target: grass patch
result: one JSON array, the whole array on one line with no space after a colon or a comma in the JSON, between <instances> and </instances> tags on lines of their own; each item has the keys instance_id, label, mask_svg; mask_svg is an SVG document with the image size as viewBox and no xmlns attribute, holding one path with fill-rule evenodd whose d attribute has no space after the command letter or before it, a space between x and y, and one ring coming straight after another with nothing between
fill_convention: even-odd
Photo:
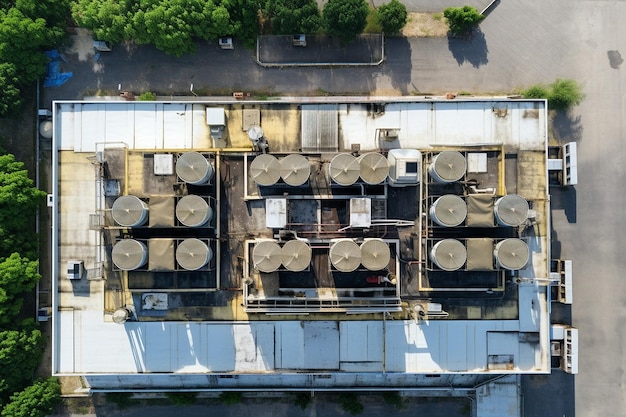
<instances>
[{"instance_id":1,"label":"grass patch","mask_svg":"<svg viewBox=\"0 0 626 417\"><path fill-rule=\"evenodd\" d=\"M371 9L366 19L366 25L363 33L382 33L382 27L379 22L378 11L375 9Z\"/></svg>"}]
</instances>

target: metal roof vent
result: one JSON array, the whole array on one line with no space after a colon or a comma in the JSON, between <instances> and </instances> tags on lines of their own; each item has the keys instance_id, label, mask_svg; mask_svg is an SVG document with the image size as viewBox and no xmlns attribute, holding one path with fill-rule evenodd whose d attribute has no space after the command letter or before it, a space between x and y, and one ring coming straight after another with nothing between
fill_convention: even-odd
<instances>
[{"instance_id":1,"label":"metal roof vent","mask_svg":"<svg viewBox=\"0 0 626 417\"><path fill-rule=\"evenodd\" d=\"M467 205L463 198L450 194L439 197L431 206L429 211L431 220L440 225L446 227L454 227L458 226L464 222L467 215Z\"/></svg>"},{"instance_id":2,"label":"metal roof vent","mask_svg":"<svg viewBox=\"0 0 626 417\"><path fill-rule=\"evenodd\" d=\"M195 185L202 185L208 183L213 176L214 171L209 160L203 155L197 152L189 152L181 154L176 164L176 172L179 178L185 182Z\"/></svg>"},{"instance_id":3,"label":"metal roof vent","mask_svg":"<svg viewBox=\"0 0 626 417\"><path fill-rule=\"evenodd\" d=\"M213 217L213 212L206 199L203 198L196 195L187 195L180 199L176 207L176 216L179 222L184 225L190 227L200 227L207 223Z\"/></svg>"},{"instance_id":4,"label":"metal roof vent","mask_svg":"<svg viewBox=\"0 0 626 417\"><path fill-rule=\"evenodd\" d=\"M354 184L359 178L361 168L358 160L352 155L348 153L342 153L335 156L331 161L329 165L329 176L337 183L344 186L348 186Z\"/></svg>"},{"instance_id":5,"label":"metal roof vent","mask_svg":"<svg viewBox=\"0 0 626 417\"><path fill-rule=\"evenodd\" d=\"M357 244L351 239L339 239L334 242L330 248L329 255L332 265L338 270L342 272L351 272L357 269L361 261L361 250Z\"/></svg>"},{"instance_id":6,"label":"metal roof vent","mask_svg":"<svg viewBox=\"0 0 626 417\"><path fill-rule=\"evenodd\" d=\"M306 242L299 240L293 240L286 242L282 249L282 253L281 257L283 266L290 271L297 272L307 269L311 261L311 248Z\"/></svg>"},{"instance_id":7,"label":"metal roof vent","mask_svg":"<svg viewBox=\"0 0 626 417\"><path fill-rule=\"evenodd\" d=\"M130 195L117 198L113 204L112 209L112 217L118 225L126 227L136 227L144 225L148 218L149 209L147 204L135 196Z\"/></svg>"},{"instance_id":8,"label":"metal roof vent","mask_svg":"<svg viewBox=\"0 0 626 417\"><path fill-rule=\"evenodd\" d=\"M195 238L189 238L181 242L176 249L176 259L178 264L184 269L194 271L199 269L206 265L213 257L213 251L207 246L205 242Z\"/></svg>"},{"instance_id":9,"label":"metal roof vent","mask_svg":"<svg viewBox=\"0 0 626 417\"><path fill-rule=\"evenodd\" d=\"M360 166L360 176L362 180L368 184L379 184L386 180L389 173L389 163L386 157L379 153L374 152L368 153L362 155L358 158Z\"/></svg>"},{"instance_id":10,"label":"metal roof vent","mask_svg":"<svg viewBox=\"0 0 626 417\"><path fill-rule=\"evenodd\" d=\"M265 241L260 241L255 244L253 250L253 263L255 268L262 272L270 273L276 271L281 266L282 260L282 250L276 241L270 240Z\"/></svg>"},{"instance_id":11,"label":"metal roof vent","mask_svg":"<svg viewBox=\"0 0 626 417\"><path fill-rule=\"evenodd\" d=\"M148 251L146 245L139 241L132 239L123 239L115 244L112 250L112 262L120 269L129 271L138 269L146 263L148 255Z\"/></svg>"},{"instance_id":12,"label":"metal roof vent","mask_svg":"<svg viewBox=\"0 0 626 417\"><path fill-rule=\"evenodd\" d=\"M466 174L466 159L460 152L454 151L444 151L434 156L428 170L430 175L436 182L445 183L454 182L459 180Z\"/></svg>"},{"instance_id":13,"label":"metal roof vent","mask_svg":"<svg viewBox=\"0 0 626 417\"><path fill-rule=\"evenodd\" d=\"M250 166L250 175L257 184L264 186L270 186L275 184L279 180L281 173L281 165L277 158L269 154L262 154L255 157Z\"/></svg>"},{"instance_id":14,"label":"metal roof vent","mask_svg":"<svg viewBox=\"0 0 626 417\"><path fill-rule=\"evenodd\" d=\"M509 238L497 243L494 250L494 255L497 265L502 268L510 270L519 270L524 268L529 261L530 253L528 245L522 240L515 238Z\"/></svg>"},{"instance_id":15,"label":"metal roof vent","mask_svg":"<svg viewBox=\"0 0 626 417\"><path fill-rule=\"evenodd\" d=\"M466 263L467 254L465 246L459 241L455 239L446 239L438 242L433 246L430 252L430 260L441 269L447 271L455 271L462 267Z\"/></svg>"},{"instance_id":16,"label":"metal roof vent","mask_svg":"<svg viewBox=\"0 0 626 417\"><path fill-rule=\"evenodd\" d=\"M301 155L297 154L290 154L280 160L280 174L286 184L293 186L298 186L302 185L308 181L310 175L311 169L308 159Z\"/></svg>"},{"instance_id":17,"label":"metal roof vent","mask_svg":"<svg viewBox=\"0 0 626 417\"><path fill-rule=\"evenodd\" d=\"M528 219L529 205L527 201L522 197L516 194L509 194L496 200L494 207L494 213L498 223L503 226L509 226L513 227L521 225Z\"/></svg>"},{"instance_id":18,"label":"metal roof vent","mask_svg":"<svg viewBox=\"0 0 626 417\"><path fill-rule=\"evenodd\" d=\"M367 239L360 245L361 257L361 262L364 267L372 271L377 271L385 269L389 263L391 255L389 245L381 239L376 238L374 239Z\"/></svg>"}]
</instances>

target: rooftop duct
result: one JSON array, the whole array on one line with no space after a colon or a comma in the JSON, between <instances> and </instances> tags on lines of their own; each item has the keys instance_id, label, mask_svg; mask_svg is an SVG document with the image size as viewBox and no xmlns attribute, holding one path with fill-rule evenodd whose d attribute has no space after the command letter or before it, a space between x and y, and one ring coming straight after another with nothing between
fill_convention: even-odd
<instances>
[{"instance_id":1,"label":"rooftop duct","mask_svg":"<svg viewBox=\"0 0 626 417\"><path fill-rule=\"evenodd\" d=\"M381 239L368 239L363 242L360 247L362 265L367 269L373 271L377 271L385 269L388 265L391 257L389 245Z\"/></svg>"},{"instance_id":2,"label":"rooftop duct","mask_svg":"<svg viewBox=\"0 0 626 417\"><path fill-rule=\"evenodd\" d=\"M352 155L348 153L342 153L335 156L331 161L329 165L329 176L337 183L344 186L348 186L354 184L359 178L361 168L358 160Z\"/></svg>"},{"instance_id":3,"label":"rooftop duct","mask_svg":"<svg viewBox=\"0 0 626 417\"><path fill-rule=\"evenodd\" d=\"M302 185L308 181L310 175L311 169L309 162L304 156L297 154L290 154L280 160L280 174L285 183L292 186L298 186Z\"/></svg>"},{"instance_id":4,"label":"rooftop duct","mask_svg":"<svg viewBox=\"0 0 626 417\"><path fill-rule=\"evenodd\" d=\"M213 212L206 199L203 198L196 195L187 195L180 199L176 207L176 216L180 223L189 227L200 227L207 223L213 217Z\"/></svg>"},{"instance_id":5,"label":"rooftop duct","mask_svg":"<svg viewBox=\"0 0 626 417\"><path fill-rule=\"evenodd\" d=\"M433 157L428 170L430 175L436 182L445 183L454 182L459 180L466 174L466 159L460 152L454 151L443 151Z\"/></svg>"},{"instance_id":6,"label":"rooftop duct","mask_svg":"<svg viewBox=\"0 0 626 417\"><path fill-rule=\"evenodd\" d=\"M112 251L112 262L120 269L129 271L138 269L146 263L148 251L146 245L139 241L132 239L124 239L114 244Z\"/></svg>"},{"instance_id":7,"label":"rooftop duct","mask_svg":"<svg viewBox=\"0 0 626 417\"><path fill-rule=\"evenodd\" d=\"M253 250L253 263L255 268L262 272L270 273L276 271L280 266L282 262L282 250L278 243L272 240L265 241L260 241L255 244Z\"/></svg>"},{"instance_id":8,"label":"rooftop duct","mask_svg":"<svg viewBox=\"0 0 626 417\"><path fill-rule=\"evenodd\" d=\"M184 269L194 271L199 269L206 265L213 257L213 253L206 243L196 238L189 238L181 242L176 249L176 259L178 264Z\"/></svg>"},{"instance_id":9,"label":"rooftop duct","mask_svg":"<svg viewBox=\"0 0 626 417\"><path fill-rule=\"evenodd\" d=\"M262 154L255 157L250 166L250 175L257 184L264 186L270 186L275 184L279 180L281 173L281 165L277 158L269 154Z\"/></svg>"},{"instance_id":10,"label":"rooftop duct","mask_svg":"<svg viewBox=\"0 0 626 417\"><path fill-rule=\"evenodd\" d=\"M281 257L283 266L290 271L297 272L307 269L311 261L311 248L307 243L301 240L293 240L286 242L282 249Z\"/></svg>"},{"instance_id":11,"label":"rooftop duct","mask_svg":"<svg viewBox=\"0 0 626 417\"><path fill-rule=\"evenodd\" d=\"M332 265L338 270L342 272L351 272L358 268L361 261L361 250L357 244L351 239L340 239L334 242L330 248L329 255Z\"/></svg>"},{"instance_id":12,"label":"rooftop duct","mask_svg":"<svg viewBox=\"0 0 626 417\"><path fill-rule=\"evenodd\" d=\"M113 204L112 209L112 216L116 223L125 227L136 227L144 225L147 221L149 212L147 204L135 196L130 195L117 198Z\"/></svg>"},{"instance_id":13,"label":"rooftop duct","mask_svg":"<svg viewBox=\"0 0 626 417\"><path fill-rule=\"evenodd\" d=\"M494 250L494 255L497 265L502 268L510 270L519 270L524 268L527 264L529 260L530 254L528 245L522 240L515 238L509 238L497 243Z\"/></svg>"},{"instance_id":14,"label":"rooftop duct","mask_svg":"<svg viewBox=\"0 0 626 417\"><path fill-rule=\"evenodd\" d=\"M360 176L365 183L369 184L379 184L386 180L389 173L389 163L386 157L379 153L373 152L364 154L358 158L360 166Z\"/></svg>"},{"instance_id":15,"label":"rooftop duct","mask_svg":"<svg viewBox=\"0 0 626 417\"><path fill-rule=\"evenodd\" d=\"M441 269L447 271L455 271L462 267L465 263L467 258L467 254L465 246L459 241L455 239L446 239L438 242L433 246L430 252L430 260Z\"/></svg>"},{"instance_id":16,"label":"rooftop duct","mask_svg":"<svg viewBox=\"0 0 626 417\"><path fill-rule=\"evenodd\" d=\"M529 206L527 201L522 197L516 194L509 194L496 200L494 207L494 213L497 221L499 225L515 227L523 224L528 218Z\"/></svg>"},{"instance_id":17,"label":"rooftop duct","mask_svg":"<svg viewBox=\"0 0 626 417\"><path fill-rule=\"evenodd\" d=\"M197 152L189 152L181 154L176 164L176 172L179 178L185 182L195 185L202 185L208 183L213 176L214 171L209 160L203 155Z\"/></svg>"},{"instance_id":18,"label":"rooftop duct","mask_svg":"<svg viewBox=\"0 0 626 417\"><path fill-rule=\"evenodd\" d=\"M429 211L431 220L440 225L446 227L454 227L458 226L464 222L467 215L467 204L461 197L449 194L439 197L431 206Z\"/></svg>"}]
</instances>

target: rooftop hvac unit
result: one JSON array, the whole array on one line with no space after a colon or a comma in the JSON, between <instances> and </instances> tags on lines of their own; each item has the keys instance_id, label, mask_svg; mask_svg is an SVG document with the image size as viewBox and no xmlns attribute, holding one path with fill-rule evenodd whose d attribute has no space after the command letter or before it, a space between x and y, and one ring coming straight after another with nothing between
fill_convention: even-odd
<instances>
[{"instance_id":1,"label":"rooftop hvac unit","mask_svg":"<svg viewBox=\"0 0 626 417\"><path fill-rule=\"evenodd\" d=\"M528 219L529 209L528 202L522 197L516 194L509 194L496 200L494 207L494 214L499 225L513 227L521 225Z\"/></svg>"},{"instance_id":2,"label":"rooftop hvac unit","mask_svg":"<svg viewBox=\"0 0 626 417\"><path fill-rule=\"evenodd\" d=\"M428 169L431 176L436 182L443 183L455 182L461 179L466 174L466 159L460 152L454 151L444 151L434 156Z\"/></svg>"},{"instance_id":3,"label":"rooftop hvac unit","mask_svg":"<svg viewBox=\"0 0 626 417\"><path fill-rule=\"evenodd\" d=\"M387 155L389 166L389 182L391 186L398 187L416 185L420 182L421 176L421 167L422 155L418 150L412 149L391 149Z\"/></svg>"},{"instance_id":4,"label":"rooftop hvac unit","mask_svg":"<svg viewBox=\"0 0 626 417\"><path fill-rule=\"evenodd\" d=\"M431 206L429 211L431 220L441 226L448 227L455 227L460 225L465 221L467 214L467 203L460 197L452 194L439 197Z\"/></svg>"},{"instance_id":5,"label":"rooftop hvac unit","mask_svg":"<svg viewBox=\"0 0 626 417\"><path fill-rule=\"evenodd\" d=\"M118 225L126 227L136 227L144 225L147 221L149 212L148 205L137 197L135 196L130 195L117 198L113 204L112 209L112 216L114 220Z\"/></svg>"},{"instance_id":6,"label":"rooftop hvac unit","mask_svg":"<svg viewBox=\"0 0 626 417\"><path fill-rule=\"evenodd\" d=\"M214 171L209 160L203 155L197 152L188 152L180 155L176 163L176 173L181 180L187 183L195 185L200 185L207 184L211 179L213 177Z\"/></svg>"},{"instance_id":7,"label":"rooftop hvac unit","mask_svg":"<svg viewBox=\"0 0 626 417\"><path fill-rule=\"evenodd\" d=\"M72 260L67 262L67 278L70 280L80 280L84 273L84 262L81 260Z\"/></svg>"},{"instance_id":8,"label":"rooftop hvac unit","mask_svg":"<svg viewBox=\"0 0 626 417\"><path fill-rule=\"evenodd\" d=\"M196 195L187 195L180 199L176 207L176 216L179 222L185 226L192 227L199 227L204 225L209 221L210 221L213 215L213 211L206 199L203 198Z\"/></svg>"},{"instance_id":9,"label":"rooftop hvac unit","mask_svg":"<svg viewBox=\"0 0 626 417\"><path fill-rule=\"evenodd\" d=\"M213 253L206 243L196 238L190 238L182 241L178 246L176 250L176 258L177 262L183 269L193 271L197 270L205 266L213 257Z\"/></svg>"},{"instance_id":10,"label":"rooftop hvac unit","mask_svg":"<svg viewBox=\"0 0 626 417\"><path fill-rule=\"evenodd\" d=\"M333 243L329 251L329 255L332 265L338 270L342 272L351 272L357 269L357 268L361 262L361 250L357 244L351 239L339 239Z\"/></svg>"},{"instance_id":11,"label":"rooftop hvac unit","mask_svg":"<svg viewBox=\"0 0 626 417\"><path fill-rule=\"evenodd\" d=\"M329 175L335 182L343 186L348 186L354 184L359 178L361 168L358 159L349 153L342 153L335 156L331 161L329 165Z\"/></svg>"},{"instance_id":12,"label":"rooftop hvac unit","mask_svg":"<svg viewBox=\"0 0 626 417\"><path fill-rule=\"evenodd\" d=\"M439 268L446 271L455 271L461 268L465 264L467 257L466 247L459 241L455 239L446 239L438 242L433 246L430 252L430 259Z\"/></svg>"},{"instance_id":13,"label":"rooftop hvac unit","mask_svg":"<svg viewBox=\"0 0 626 417\"><path fill-rule=\"evenodd\" d=\"M276 241L270 240L260 241L254 245L252 258L254 267L260 271L268 273L276 271L281 266L282 260L282 250Z\"/></svg>"},{"instance_id":14,"label":"rooftop hvac unit","mask_svg":"<svg viewBox=\"0 0 626 417\"><path fill-rule=\"evenodd\" d=\"M52 139L53 127L52 121L48 120L44 120L46 121L41 122L39 126L39 132L40 136L46 139Z\"/></svg>"},{"instance_id":15,"label":"rooftop hvac unit","mask_svg":"<svg viewBox=\"0 0 626 417\"><path fill-rule=\"evenodd\" d=\"M360 245L361 259L362 266L371 271L379 271L388 267L391 255L389 245L381 239L375 238L377 239L367 239Z\"/></svg>"},{"instance_id":16,"label":"rooftop hvac unit","mask_svg":"<svg viewBox=\"0 0 626 417\"><path fill-rule=\"evenodd\" d=\"M497 243L494 250L494 255L497 265L501 268L511 270L519 270L524 268L529 261L530 253L528 245L522 240L515 238L509 238Z\"/></svg>"},{"instance_id":17,"label":"rooftop hvac unit","mask_svg":"<svg viewBox=\"0 0 626 417\"><path fill-rule=\"evenodd\" d=\"M262 154L255 157L250 166L250 175L257 184L264 186L270 186L275 184L279 180L281 173L281 165L277 158L269 154Z\"/></svg>"},{"instance_id":18,"label":"rooftop hvac unit","mask_svg":"<svg viewBox=\"0 0 626 417\"><path fill-rule=\"evenodd\" d=\"M292 186L300 186L307 182L309 178L311 170L308 159L301 155L297 154L290 154L280 160L280 173L284 182Z\"/></svg>"},{"instance_id":19,"label":"rooftop hvac unit","mask_svg":"<svg viewBox=\"0 0 626 417\"><path fill-rule=\"evenodd\" d=\"M138 269L146 263L148 252L146 245L139 241L132 239L123 239L115 244L112 250L112 262L120 269L129 271Z\"/></svg>"},{"instance_id":20,"label":"rooftop hvac unit","mask_svg":"<svg viewBox=\"0 0 626 417\"><path fill-rule=\"evenodd\" d=\"M387 158L379 153L374 152L368 153L362 155L358 158L360 166L360 176L362 180L368 184L379 184L386 180L389 173L389 164Z\"/></svg>"},{"instance_id":21,"label":"rooftop hvac unit","mask_svg":"<svg viewBox=\"0 0 626 417\"><path fill-rule=\"evenodd\" d=\"M301 240L293 240L286 242L282 249L281 257L283 266L290 271L297 272L307 269L311 261L311 248L307 243Z\"/></svg>"},{"instance_id":22,"label":"rooftop hvac unit","mask_svg":"<svg viewBox=\"0 0 626 417\"><path fill-rule=\"evenodd\" d=\"M133 306L127 306L118 309L112 314L112 318L113 322L118 324L122 324L129 320L133 319L135 315L135 310Z\"/></svg>"}]
</instances>

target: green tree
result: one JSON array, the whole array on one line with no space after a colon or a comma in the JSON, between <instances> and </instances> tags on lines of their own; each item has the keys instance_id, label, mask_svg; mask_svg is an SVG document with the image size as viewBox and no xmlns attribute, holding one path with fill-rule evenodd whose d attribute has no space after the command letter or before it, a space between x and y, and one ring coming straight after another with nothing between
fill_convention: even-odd
<instances>
[{"instance_id":1,"label":"green tree","mask_svg":"<svg viewBox=\"0 0 626 417\"><path fill-rule=\"evenodd\" d=\"M267 0L265 9L270 19L272 33L277 34L287 34L314 33L318 31L321 25L321 18L318 6L316 0Z\"/></svg>"},{"instance_id":2,"label":"green tree","mask_svg":"<svg viewBox=\"0 0 626 417\"><path fill-rule=\"evenodd\" d=\"M7 330L0 332L0 402L4 403L12 393L20 390L30 382L41 360L44 343L41 333L33 324L22 330Z\"/></svg>"},{"instance_id":3,"label":"green tree","mask_svg":"<svg viewBox=\"0 0 626 417\"><path fill-rule=\"evenodd\" d=\"M369 12L369 7L366 0L329 0L323 10L323 18L327 33L333 36L337 36L346 42L352 40L364 30L366 23L367 16Z\"/></svg>"},{"instance_id":4,"label":"green tree","mask_svg":"<svg viewBox=\"0 0 626 417\"><path fill-rule=\"evenodd\" d=\"M38 261L32 261L21 257L18 253L14 253L0 263L0 327L5 328L10 327L20 314L23 303L23 294L34 289L36 283L40 278L38 271Z\"/></svg>"},{"instance_id":5,"label":"green tree","mask_svg":"<svg viewBox=\"0 0 626 417\"><path fill-rule=\"evenodd\" d=\"M377 10L377 14L378 20L382 27L383 32L386 34L392 34L399 33L406 24L408 19L408 13L405 5L396 0L392 0L391 2L381 5Z\"/></svg>"},{"instance_id":6,"label":"green tree","mask_svg":"<svg viewBox=\"0 0 626 417\"><path fill-rule=\"evenodd\" d=\"M22 391L11 396L11 401L2 409L1 417L44 417L51 412L56 404L60 403L61 399L60 395L61 393L60 384L56 378L50 378L36 382Z\"/></svg>"},{"instance_id":7,"label":"green tree","mask_svg":"<svg viewBox=\"0 0 626 417\"><path fill-rule=\"evenodd\" d=\"M550 85L551 91L548 100L548 106L550 109L566 111L579 104L586 97L582 91L582 85L575 80L567 79L557 79Z\"/></svg>"},{"instance_id":8,"label":"green tree","mask_svg":"<svg viewBox=\"0 0 626 417\"><path fill-rule=\"evenodd\" d=\"M96 39L116 43L120 42L126 39L126 30L132 31L129 6L126 1L114 0L79 0L72 3L72 17L79 26L92 30Z\"/></svg>"},{"instance_id":9,"label":"green tree","mask_svg":"<svg viewBox=\"0 0 626 417\"><path fill-rule=\"evenodd\" d=\"M477 26L484 18L484 16L478 12L476 8L469 6L464 6L462 7L452 7L444 9L444 17L447 19L450 31L453 35L463 35L467 33Z\"/></svg>"},{"instance_id":10,"label":"green tree","mask_svg":"<svg viewBox=\"0 0 626 417\"><path fill-rule=\"evenodd\" d=\"M0 90L2 93L0 96L0 117L10 114L20 108L22 104L22 100L19 85L20 84L15 65L11 63L0 63Z\"/></svg>"},{"instance_id":11,"label":"green tree","mask_svg":"<svg viewBox=\"0 0 626 417\"><path fill-rule=\"evenodd\" d=\"M65 27L71 14L69 0L16 0L15 7L21 11L26 16L32 19L43 18L47 23L48 27Z\"/></svg>"},{"instance_id":12,"label":"green tree","mask_svg":"<svg viewBox=\"0 0 626 417\"><path fill-rule=\"evenodd\" d=\"M251 47L255 46L256 38L259 32L259 18L261 14L261 5L262 0L221 0L221 5L227 9L231 20L231 25L233 29L233 35L238 37L246 46Z\"/></svg>"},{"instance_id":13,"label":"green tree","mask_svg":"<svg viewBox=\"0 0 626 417\"><path fill-rule=\"evenodd\" d=\"M37 240L33 227L37 208L45 199L46 193L35 188L33 180L29 178L28 173L22 162L16 161L12 154L0 155L0 259L5 258L16 251L29 259L37 259Z\"/></svg>"}]
</instances>

